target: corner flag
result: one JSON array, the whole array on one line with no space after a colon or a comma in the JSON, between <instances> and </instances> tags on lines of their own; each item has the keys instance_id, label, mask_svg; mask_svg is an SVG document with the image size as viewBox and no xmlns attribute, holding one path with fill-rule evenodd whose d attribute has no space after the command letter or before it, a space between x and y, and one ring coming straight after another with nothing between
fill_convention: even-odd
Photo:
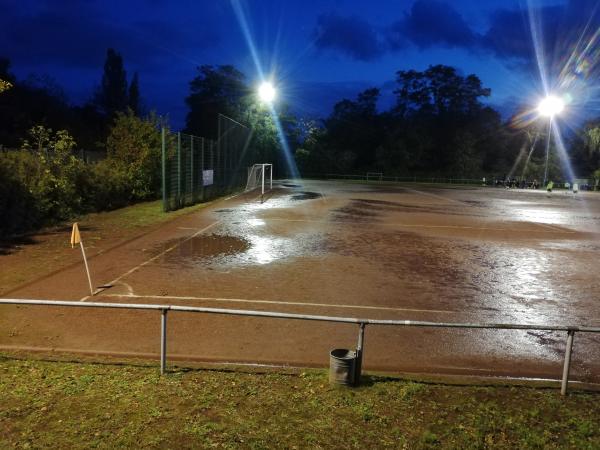
<instances>
[{"instance_id":1,"label":"corner flag","mask_svg":"<svg viewBox=\"0 0 600 450\"><path fill-rule=\"evenodd\" d=\"M94 291L89 270L88 264L83 244L78 226L78 223L74 223L73 225L71 237L70 242L73 249L76 244L79 244L81 248L83 258L88 279L89 286L90 290L90 293L93 297Z\"/></svg>"},{"instance_id":2,"label":"corner flag","mask_svg":"<svg viewBox=\"0 0 600 450\"><path fill-rule=\"evenodd\" d=\"M72 248L74 248L74 245L77 244L81 243L81 238L78 226L78 223L74 223L73 225L70 243L71 243Z\"/></svg>"}]
</instances>

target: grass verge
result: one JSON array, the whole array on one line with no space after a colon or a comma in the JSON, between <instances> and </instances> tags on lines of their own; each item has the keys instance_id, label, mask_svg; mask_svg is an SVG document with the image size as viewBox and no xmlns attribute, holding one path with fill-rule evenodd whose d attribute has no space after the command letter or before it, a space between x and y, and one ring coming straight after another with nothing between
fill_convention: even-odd
<instances>
[{"instance_id":1,"label":"grass verge","mask_svg":"<svg viewBox=\"0 0 600 450\"><path fill-rule=\"evenodd\" d=\"M598 394L577 392L562 399L558 391L517 387L473 387L428 384L381 377L367 377L363 386L352 389L330 387L325 371L311 370L296 374L267 373L263 374L221 370L175 370L162 378L155 367L23 360L0 354L0 447L15 448L347 448L600 448L600 404Z\"/></svg>"}]
</instances>

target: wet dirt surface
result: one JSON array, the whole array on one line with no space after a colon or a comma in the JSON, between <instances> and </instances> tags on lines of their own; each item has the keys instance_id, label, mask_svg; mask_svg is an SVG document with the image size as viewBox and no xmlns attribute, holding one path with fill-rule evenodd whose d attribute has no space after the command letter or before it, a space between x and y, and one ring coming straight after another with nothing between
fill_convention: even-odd
<instances>
[{"instance_id":1,"label":"wet dirt surface","mask_svg":"<svg viewBox=\"0 0 600 450\"><path fill-rule=\"evenodd\" d=\"M174 247L174 250L167 252L164 261L176 264L186 264L199 265L207 263L213 263L216 261L226 264L228 260L234 259L236 255L246 252L250 247L250 243L245 239L224 235L201 235L188 239L183 238L175 240L168 241L160 246L157 253L165 252L168 249Z\"/></svg>"},{"instance_id":2,"label":"wet dirt surface","mask_svg":"<svg viewBox=\"0 0 600 450\"><path fill-rule=\"evenodd\" d=\"M313 199L321 198L322 194L314 192L300 192L300 193L292 195L290 198L291 201L314 200Z\"/></svg>"},{"instance_id":3,"label":"wet dirt surface","mask_svg":"<svg viewBox=\"0 0 600 450\"><path fill-rule=\"evenodd\" d=\"M595 273L600 242L600 195L590 193L550 195L537 191L407 185L352 184L310 181L301 185L295 181L282 183L261 202L256 196L246 195L220 202L93 262L92 269L99 285L122 276L116 284L93 299L97 301L173 304L372 318L456 322L491 322L600 326L600 281ZM367 327L365 367L382 370L559 378L567 333L540 331L432 329ZM170 321L170 350L174 358L326 366L329 348L355 346L356 327L346 325L176 314ZM4 308L0 320L0 329L11 331L0 335L0 346L25 346L151 354L157 352L156 317L129 312L113 313L109 322L104 312ZM80 267L18 293L17 297L77 299L86 295ZM600 336L576 333L572 377L582 381L600 382Z\"/></svg>"}]
</instances>

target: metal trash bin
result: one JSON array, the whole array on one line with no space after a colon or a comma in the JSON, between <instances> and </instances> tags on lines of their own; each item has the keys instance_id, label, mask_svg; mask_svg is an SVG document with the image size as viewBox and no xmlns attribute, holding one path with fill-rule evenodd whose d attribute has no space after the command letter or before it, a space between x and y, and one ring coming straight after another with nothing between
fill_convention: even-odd
<instances>
[{"instance_id":1,"label":"metal trash bin","mask_svg":"<svg viewBox=\"0 0 600 450\"><path fill-rule=\"evenodd\" d=\"M345 349L333 349L330 353L330 363L329 380L330 384L334 384L350 386L354 386L356 383L355 377L356 373L357 355L356 351Z\"/></svg>"}]
</instances>

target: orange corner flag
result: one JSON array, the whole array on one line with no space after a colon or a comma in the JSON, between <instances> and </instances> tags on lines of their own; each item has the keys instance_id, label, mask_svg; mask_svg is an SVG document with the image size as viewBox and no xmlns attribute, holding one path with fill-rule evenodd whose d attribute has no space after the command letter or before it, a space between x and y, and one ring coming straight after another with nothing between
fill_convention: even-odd
<instances>
[{"instance_id":1,"label":"orange corner flag","mask_svg":"<svg viewBox=\"0 0 600 450\"><path fill-rule=\"evenodd\" d=\"M81 242L81 238L78 226L78 223L74 223L73 225L71 237L71 244L73 249L75 244L79 244Z\"/></svg>"}]
</instances>

